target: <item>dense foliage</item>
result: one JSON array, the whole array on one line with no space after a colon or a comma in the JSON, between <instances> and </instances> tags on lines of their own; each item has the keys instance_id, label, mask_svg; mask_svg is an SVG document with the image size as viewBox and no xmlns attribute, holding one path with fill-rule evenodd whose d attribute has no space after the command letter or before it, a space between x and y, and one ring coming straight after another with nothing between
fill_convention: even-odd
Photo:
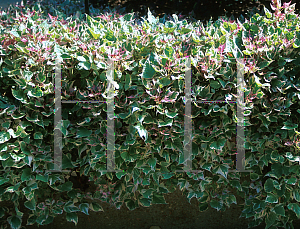
<instances>
[{"instance_id":1,"label":"dense foliage","mask_svg":"<svg viewBox=\"0 0 300 229\"><path fill-rule=\"evenodd\" d=\"M173 192L178 185L189 200L194 197L198 199L200 211L205 211L209 206L222 211L237 201L231 190L236 189L245 200L242 217L255 217L249 227L259 225L264 219L268 228L292 228L293 219L300 218L299 169L299 145L300 63L299 48L300 44L299 17L294 11L294 5L273 1L271 14L265 7L265 17L257 14L241 22L222 18L205 26L199 21L190 22L175 15L156 18L149 11L147 17L136 23L133 13L124 15L111 11L104 14L92 8L91 17L69 8L68 1L55 8L50 3L42 6L38 4L1 13L0 20L1 61L0 66L0 161L0 201L13 201L14 209L0 207L1 224L17 228L21 226L23 213L19 211L19 200L26 199L24 204L31 212L26 224L49 224L57 214L67 213L67 220L78 224L77 212L100 211L102 207L99 200L108 202L120 208L123 203L131 210L153 204L166 204L163 194ZM56 58L61 60L62 82L62 100L104 100L109 82L107 58L115 59L114 82L116 86L115 131L115 160L117 169L124 172L103 172L106 168L106 157L107 105L82 103L63 105L62 123L63 143L62 169L70 172L55 173L48 170L53 169L54 71ZM234 167L237 119L235 105L231 103L201 103L201 101L234 100L237 96L237 58L244 59L245 103L245 157L246 169L252 169L252 173L227 172ZM174 173L183 167L184 113L185 56L191 58L192 90L192 169L200 172ZM83 184L91 183L88 191ZM74 87L75 91L68 93Z\"/></svg>"}]
</instances>

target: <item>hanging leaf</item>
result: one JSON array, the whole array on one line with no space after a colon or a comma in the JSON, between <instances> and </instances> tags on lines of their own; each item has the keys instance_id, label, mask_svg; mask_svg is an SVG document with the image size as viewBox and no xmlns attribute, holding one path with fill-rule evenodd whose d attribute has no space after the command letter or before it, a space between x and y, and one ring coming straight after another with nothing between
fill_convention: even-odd
<instances>
[{"instance_id":1,"label":"hanging leaf","mask_svg":"<svg viewBox=\"0 0 300 229\"><path fill-rule=\"evenodd\" d=\"M220 199L219 201L215 199L213 199L210 201L210 205L213 209L214 208L218 211L222 208L223 204Z\"/></svg>"},{"instance_id":2,"label":"hanging leaf","mask_svg":"<svg viewBox=\"0 0 300 229\"><path fill-rule=\"evenodd\" d=\"M127 174L125 173L127 172L116 172L116 175L118 179L120 179ZM123 159L124 159L124 158L123 157Z\"/></svg>"},{"instance_id":3,"label":"hanging leaf","mask_svg":"<svg viewBox=\"0 0 300 229\"><path fill-rule=\"evenodd\" d=\"M199 211L202 212L207 210L208 208L208 203L204 202L205 203L199 203Z\"/></svg>"},{"instance_id":4,"label":"hanging leaf","mask_svg":"<svg viewBox=\"0 0 300 229\"><path fill-rule=\"evenodd\" d=\"M227 179L228 169L229 168L231 167L226 164L219 164L221 165L217 165L215 169L212 170L213 173L216 173L221 175Z\"/></svg>"},{"instance_id":5,"label":"hanging leaf","mask_svg":"<svg viewBox=\"0 0 300 229\"><path fill-rule=\"evenodd\" d=\"M270 212L267 216L265 220L266 226L266 228L270 228L276 221L277 218L278 220L278 216L273 212Z\"/></svg>"},{"instance_id":6,"label":"hanging leaf","mask_svg":"<svg viewBox=\"0 0 300 229\"><path fill-rule=\"evenodd\" d=\"M139 202L143 207L149 207L151 204L151 199L147 198L141 198L140 197Z\"/></svg>"},{"instance_id":7,"label":"hanging leaf","mask_svg":"<svg viewBox=\"0 0 300 229\"><path fill-rule=\"evenodd\" d=\"M152 203L155 204L167 204L165 201L164 196L162 194L155 192L153 192L153 196L152 199L153 199Z\"/></svg>"},{"instance_id":8,"label":"hanging leaf","mask_svg":"<svg viewBox=\"0 0 300 229\"><path fill-rule=\"evenodd\" d=\"M32 210L34 210L35 212L36 208L36 203L34 198L32 198L32 200L24 202L24 206L29 209Z\"/></svg>"},{"instance_id":9,"label":"hanging leaf","mask_svg":"<svg viewBox=\"0 0 300 229\"><path fill-rule=\"evenodd\" d=\"M131 211L135 209L136 209L137 206L136 205L134 201L130 199L125 199L124 201L127 208Z\"/></svg>"},{"instance_id":10,"label":"hanging leaf","mask_svg":"<svg viewBox=\"0 0 300 229\"><path fill-rule=\"evenodd\" d=\"M103 210L102 206L97 203L93 203L95 202L91 203L90 202L89 208L90 206L90 209L96 212L100 211L104 211Z\"/></svg>"},{"instance_id":11,"label":"hanging leaf","mask_svg":"<svg viewBox=\"0 0 300 229\"><path fill-rule=\"evenodd\" d=\"M9 223L12 229L19 229L21 226L22 220L20 216L13 215L13 216L8 217L7 220Z\"/></svg>"},{"instance_id":12,"label":"hanging leaf","mask_svg":"<svg viewBox=\"0 0 300 229\"><path fill-rule=\"evenodd\" d=\"M287 209L294 211L296 214L297 218L300 218L300 208L298 203L289 203L287 207L289 208Z\"/></svg>"},{"instance_id":13,"label":"hanging leaf","mask_svg":"<svg viewBox=\"0 0 300 229\"><path fill-rule=\"evenodd\" d=\"M66 218L68 222L74 222L76 227L77 224L78 222L78 217L76 213L75 212L71 212L66 214Z\"/></svg>"},{"instance_id":14,"label":"hanging leaf","mask_svg":"<svg viewBox=\"0 0 300 229\"><path fill-rule=\"evenodd\" d=\"M88 214L89 204L87 203L81 203L79 206L80 211L86 214L86 215L90 215Z\"/></svg>"}]
</instances>

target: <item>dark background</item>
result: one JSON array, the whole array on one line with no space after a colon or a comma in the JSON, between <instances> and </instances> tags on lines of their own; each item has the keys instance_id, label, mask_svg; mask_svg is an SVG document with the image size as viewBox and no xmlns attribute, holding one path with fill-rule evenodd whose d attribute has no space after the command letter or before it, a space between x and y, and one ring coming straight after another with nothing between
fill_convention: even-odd
<instances>
[{"instance_id":1,"label":"dark background","mask_svg":"<svg viewBox=\"0 0 300 229\"><path fill-rule=\"evenodd\" d=\"M189 0L188 1L182 0L142 0L144 1L136 0L83 0L90 3L94 8L108 5L114 7L118 6L122 7L126 7L126 11L129 12L132 10L142 15L147 15L147 11L148 7L155 16L163 17L164 14L171 15L174 13L188 16L190 12L194 11L194 18L203 22L207 22L211 17L214 21L218 19L219 16L225 16L225 15L229 17L234 16L234 18L238 18L242 15L249 18L251 9L255 7L264 15L263 6L264 5L267 7L269 11L273 12L270 6L271 0L193 0L195 1ZM291 4L296 3L296 12L300 13L299 12L300 6L299 0L292 0ZM282 0L282 4L290 1Z\"/></svg>"}]
</instances>

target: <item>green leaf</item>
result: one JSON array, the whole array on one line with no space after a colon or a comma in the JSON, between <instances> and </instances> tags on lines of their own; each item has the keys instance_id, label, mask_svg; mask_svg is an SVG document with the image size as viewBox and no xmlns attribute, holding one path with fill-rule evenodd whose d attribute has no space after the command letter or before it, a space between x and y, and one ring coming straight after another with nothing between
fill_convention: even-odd
<instances>
[{"instance_id":1,"label":"green leaf","mask_svg":"<svg viewBox=\"0 0 300 229\"><path fill-rule=\"evenodd\" d=\"M83 127L79 127L78 129L76 138L87 137L89 137L92 133L92 131L91 130L87 130L87 129Z\"/></svg>"},{"instance_id":2,"label":"green leaf","mask_svg":"<svg viewBox=\"0 0 300 229\"><path fill-rule=\"evenodd\" d=\"M59 208L53 208L52 210L54 214L62 214L63 212L63 210Z\"/></svg>"},{"instance_id":3,"label":"green leaf","mask_svg":"<svg viewBox=\"0 0 300 229\"><path fill-rule=\"evenodd\" d=\"M91 63L87 62L81 62L77 64L79 65L78 66L85 70L87 70L87 71L91 69Z\"/></svg>"},{"instance_id":4,"label":"green leaf","mask_svg":"<svg viewBox=\"0 0 300 229\"><path fill-rule=\"evenodd\" d=\"M206 171L211 171L211 167L214 165L211 163L205 163L200 167L203 169L208 170Z\"/></svg>"},{"instance_id":5,"label":"green leaf","mask_svg":"<svg viewBox=\"0 0 300 229\"><path fill-rule=\"evenodd\" d=\"M285 216L285 210L283 206L283 204L278 204L272 209L270 210L278 215Z\"/></svg>"},{"instance_id":6,"label":"green leaf","mask_svg":"<svg viewBox=\"0 0 300 229\"><path fill-rule=\"evenodd\" d=\"M61 191L68 191L72 190L73 183L71 181L67 181L67 182L61 185L57 186L57 188Z\"/></svg>"},{"instance_id":7,"label":"green leaf","mask_svg":"<svg viewBox=\"0 0 300 229\"><path fill-rule=\"evenodd\" d=\"M136 207L136 206L134 201L130 199L125 199L124 201L127 208L131 211L137 208Z\"/></svg>"},{"instance_id":8,"label":"green leaf","mask_svg":"<svg viewBox=\"0 0 300 229\"><path fill-rule=\"evenodd\" d=\"M164 49L165 54L168 58L172 58L174 53L174 48L173 50L172 46L167 46L165 50Z\"/></svg>"},{"instance_id":9,"label":"green leaf","mask_svg":"<svg viewBox=\"0 0 300 229\"><path fill-rule=\"evenodd\" d=\"M46 183L48 182L48 175L37 174L36 176L36 180L38 180L42 181Z\"/></svg>"},{"instance_id":10,"label":"green leaf","mask_svg":"<svg viewBox=\"0 0 300 229\"><path fill-rule=\"evenodd\" d=\"M159 79L158 82L158 83L161 88L166 86L170 85L171 81L169 78L163 77Z\"/></svg>"},{"instance_id":11,"label":"green leaf","mask_svg":"<svg viewBox=\"0 0 300 229\"><path fill-rule=\"evenodd\" d=\"M289 130L292 130L298 127L298 124L296 124L292 123L288 121L283 123L285 124L281 129Z\"/></svg>"},{"instance_id":12,"label":"green leaf","mask_svg":"<svg viewBox=\"0 0 300 229\"><path fill-rule=\"evenodd\" d=\"M179 32L181 35L189 33L193 30L186 28L183 27L180 31L179 29Z\"/></svg>"},{"instance_id":13,"label":"green leaf","mask_svg":"<svg viewBox=\"0 0 300 229\"><path fill-rule=\"evenodd\" d=\"M267 193L267 196L265 201L269 203L278 203L278 198L275 194L271 193Z\"/></svg>"},{"instance_id":14,"label":"green leaf","mask_svg":"<svg viewBox=\"0 0 300 229\"><path fill-rule=\"evenodd\" d=\"M50 175L49 176L49 181L50 185L52 185L58 180L60 180L59 175L60 174L52 174Z\"/></svg>"},{"instance_id":15,"label":"green leaf","mask_svg":"<svg viewBox=\"0 0 300 229\"><path fill-rule=\"evenodd\" d=\"M6 207L4 208L5 207L0 207L0 218L2 218L5 214L5 213L8 209Z\"/></svg>"},{"instance_id":16,"label":"green leaf","mask_svg":"<svg viewBox=\"0 0 300 229\"><path fill-rule=\"evenodd\" d=\"M95 31L95 28L91 29L88 25L88 29L91 34L95 40L98 40L101 35L100 31L96 29ZM98 32L100 33L95 33Z\"/></svg>"},{"instance_id":17,"label":"green leaf","mask_svg":"<svg viewBox=\"0 0 300 229\"><path fill-rule=\"evenodd\" d=\"M1 131L0 134L0 144L1 144L9 140L11 137L9 133L4 131Z\"/></svg>"},{"instance_id":18,"label":"green leaf","mask_svg":"<svg viewBox=\"0 0 300 229\"><path fill-rule=\"evenodd\" d=\"M217 141L213 142L210 146L211 149L220 150L222 150L226 142L227 141L225 137L221 136L220 135L217 139Z\"/></svg>"},{"instance_id":19,"label":"green leaf","mask_svg":"<svg viewBox=\"0 0 300 229\"><path fill-rule=\"evenodd\" d=\"M131 115L131 112L130 109L128 113L123 113L117 114L118 117L122 119L126 119L127 118Z\"/></svg>"},{"instance_id":20,"label":"green leaf","mask_svg":"<svg viewBox=\"0 0 300 229\"><path fill-rule=\"evenodd\" d=\"M29 216L27 221L27 225L33 225L35 222L36 224L37 216L33 214L32 214L30 215Z\"/></svg>"},{"instance_id":21,"label":"green leaf","mask_svg":"<svg viewBox=\"0 0 300 229\"><path fill-rule=\"evenodd\" d=\"M256 173L250 173L250 179L253 181L260 179L259 178L258 174Z\"/></svg>"},{"instance_id":22,"label":"green leaf","mask_svg":"<svg viewBox=\"0 0 300 229\"><path fill-rule=\"evenodd\" d=\"M213 169L212 172L215 173L222 175L225 179L227 179L228 169L229 167L230 169L230 166L225 164L219 164L221 165L217 165L216 168Z\"/></svg>"},{"instance_id":23,"label":"green leaf","mask_svg":"<svg viewBox=\"0 0 300 229\"><path fill-rule=\"evenodd\" d=\"M67 155L63 154L62 157L62 169L73 168L77 167L73 165L71 160Z\"/></svg>"},{"instance_id":24,"label":"green leaf","mask_svg":"<svg viewBox=\"0 0 300 229\"><path fill-rule=\"evenodd\" d=\"M64 208L63 208L65 212L70 213L72 212L76 212L80 211L78 207L74 205L73 201L69 201L66 203L65 204Z\"/></svg>"},{"instance_id":25,"label":"green leaf","mask_svg":"<svg viewBox=\"0 0 300 229\"><path fill-rule=\"evenodd\" d=\"M171 119L167 119L167 117L165 122L160 120L158 120L158 125L159 123L158 127L168 126L172 126L173 120Z\"/></svg>"},{"instance_id":26,"label":"green leaf","mask_svg":"<svg viewBox=\"0 0 300 229\"><path fill-rule=\"evenodd\" d=\"M153 192L152 203L155 204L167 204L165 201L164 196L162 194L155 192Z\"/></svg>"},{"instance_id":27,"label":"green leaf","mask_svg":"<svg viewBox=\"0 0 300 229\"><path fill-rule=\"evenodd\" d=\"M68 222L74 222L76 226L78 222L78 218L77 213L73 212L71 212L66 214L66 218Z\"/></svg>"},{"instance_id":28,"label":"green leaf","mask_svg":"<svg viewBox=\"0 0 300 229\"><path fill-rule=\"evenodd\" d=\"M289 210L291 210L295 212L297 216L297 218L300 218L300 208L298 203L289 203L291 204L287 204L289 205L287 206Z\"/></svg>"},{"instance_id":29,"label":"green leaf","mask_svg":"<svg viewBox=\"0 0 300 229\"><path fill-rule=\"evenodd\" d=\"M149 196L153 193L153 189L143 189L142 188L141 193L145 199L146 198L149 199Z\"/></svg>"},{"instance_id":30,"label":"green leaf","mask_svg":"<svg viewBox=\"0 0 300 229\"><path fill-rule=\"evenodd\" d=\"M82 62L86 62L87 60L82 56L77 56L77 60Z\"/></svg>"},{"instance_id":31,"label":"green leaf","mask_svg":"<svg viewBox=\"0 0 300 229\"><path fill-rule=\"evenodd\" d=\"M131 79L131 75L127 74L126 73L125 82L125 90L128 90L130 87L132 83Z\"/></svg>"},{"instance_id":32,"label":"green leaf","mask_svg":"<svg viewBox=\"0 0 300 229\"><path fill-rule=\"evenodd\" d=\"M24 168L21 176L21 180L24 181L22 182L30 180L31 176L31 169L29 168L25 168L25 170Z\"/></svg>"},{"instance_id":33,"label":"green leaf","mask_svg":"<svg viewBox=\"0 0 300 229\"><path fill-rule=\"evenodd\" d=\"M148 58L144 64L142 72L141 77L147 79L152 79L156 72L156 71L151 64Z\"/></svg>"},{"instance_id":34,"label":"green leaf","mask_svg":"<svg viewBox=\"0 0 300 229\"><path fill-rule=\"evenodd\" d=\"M27 103L26 97L25 96L24 91L11 89L12 90L12 94L15 98L23 103Z\"/></svg>"},{"instance_id":35,"label":"green leaf","mask_svg":"<svg viewBox=\"0 0 300 229\"><path fill-rule=\"evenodd\" d=\"M6 178L0 177L0 186L5 183L9 181L9 178ZM0 218L1 218L1 217L0 216Z\"/></svg>"},{"instance_id":36,"label":"green leaf","mask_svg":"<svg viewBox=\"0 0 300 229\"><path fill-rule=\"evenodd\" d=\"M300 195L298 190L297 189L293 189L293 198L298 202L300 202Z\"/></svg>"},{"instance_id":37,"label":"green leaf","mask_svg":"<svg viewBox=\"0 0 300 229\"><path fill-rule=\"evenodd\" d=\"M40 132L35 132L34 135L34 139L43 139L43 134Z\"/></svg>"},{"instance_id":38,"label":"green leaf","mask_svg":"<svg viewBox=\"0 0 300 229\"><path fill-rule=\"evenodd\" d=\"M8 217L7 220L9 223L12 229L19 229L21 227L22 219L20 216L13 215L13 216Z\"/></svg>"},{"instance_id":39,"label":"green leaf","mask_svg":"<svg viewBox=\"0 0 300 229\"><path fill-rule=\"evenodd\" d=\"M271 192L273 191L274 187L273 183L273 179L269 178L268 178L265 183L264 185L264 189L265 191L270 193Z\"/></svg>"},{"instance_id":40,"label":"green leaf","mask_svg":"<svg viewBox=\"0 0 300 229\"><path fill-rule=\"evenodd\" d=\"M79 207L81 211L82 212L86 214L86 215L90 215L88 214L89 204L87 203L81 203L79 206Z\"/></svg>"},{"instance_id":41,"label":"green leaf","mask_svg":"<svg viewBox=\"0 0 300 229\"><path fill-rule=\"evenodd\" d=\"M23 71L23 75L27 81L30 81L33 75L33 72L25 70Z\"/></svg>"},{"instance_id":42,"label":"green leaf","mask_svg":"<svg viewBox=\"0 0 300 229\"><path fill-rule=\"evenodd\" d=\"M220 45L222 45L226 43L226 35L222 35L224 36L221 36L221 38L219 38Z\"/></svg>"},{"instance_id":43,"label":"green leaf","mask_svg":"<svg viewBox=\"0 0 300 229\"><path fill-rule=\"evenodd\" d=\"M272 16L272 15L268 9L264 6L264 10L265 14L269 20Z\"/></svg>"},{"instance_id":44,"label":"green leaf","mask_svg":"<svg viewBox=\"0 0 300 229\"><path fill-rule=\"evenodd\" d=\"M273 62L275 61L273 60L269 61L263 61L257 66L261 69L263 69L267 67Z\"/></svg>"},{"instance_id":45,"label":"green leaf","mask_svg":"<svg viewBox=\"0 0 300 229\"><path fill-rule=\"evenodd\" d=\"M41 225L46 221L47 217L46 215L42 213L36 220L36 222L40 225Z\"/></svg>"},{"instance_id":46,"label":"green leaf","mask_svg":"<svg viewBox=\"0 0 300 229\"><path fill-rule=\"evenodd\" d=\"M127 172L116 172L116 175L118 179L120 179L127 174L125 173Z\"/></svg>"},{"instance_id":47,"label":"green leaf","mask_svg":"<svg viewBox=\"0 0 300 229\"><path fill-rule=\"evenodd\" d=\"M210 201L210 205L213 209L214 208L218 211L222 208L223 204L220 199L220 201L219 201L215 199L213 199Z\"/></svg>"},{"instance_id":48,"label":"green leaf","mask_svg":"<svg viewBox=\"0 0 300 229\"><path fill-rule=\"evenodd\" d=\"M143 207L149 207L151 204L151 199L147 198L141 198L140 197L139 202Z\"/></svg>"},{"instance_id":49,"label":"green leaf","mask_svg":"<svg viewBox=\"0 0 300 229\"><path fill-rule=\"evenodd\" d=\"M43 225L46 225L52 223L54 218L53 216L49 215L47 219L44 221Z\"/></svg>"},{"instance_id":50,"label":"green leaf","mask_svg":"<svg viewBox=\"0 0 300 229\"><path fill-rule=\"evenodd\" d=\"M105 35L105 38L109 41L116 42L117 40L117 38L115 37L113 32L112 31L108 31Z\"/></svg>"},{"instance_id":51,"label":"green leaf","mask_svg":"<svg viewBox=\"0 0 300 229\"><path fill-rule=\"evenodd\" d=\"M147 162L147 163L151 168L151 170L155 170L156 164L157 159L155 158L150 158Z\"/></svg>"},{"instance_id":52,"label":"green leaf","mask_svg":"<svg viewBox=\"0 0 300 229\"><path fill-rule=\"evenodd\" d=\"M227 198L226 196L226 201L228 205L231 205L233 203L237 204L236 197L234 195L230 194Z\"/></svg>"},{"instance_id":53,"label":"green leaf","mask_svg":"<svg viewBox=\"0 0 300 229\"><path fill-rule=\"evenodd\" d=\"M29 202L29 200L25 202L24 201L24 206L29 209L32 210L34 210L35 212L36 208L36 202L34 198L32 198Z\"/></svg>"},{"instance_id":54,"label":"green leaf","mask_svg":"<svg viewBox=\"0 0 300 229\"><path fill-rule=\"evenodd\" d=\"M208 203L206 202L202 203L199 203L199 211L202 212L207 210L208 208Z\"/></svg>"},{"instance_id":55,"label":"green leaf","mask_svg":"<svg viewBox=\"0 0 300 229\"><path fill-rule=\"evenodd\" d=\"M27 94L28 96L38 98L43 96L43 92L40 87L34 87L36 88L29 89L29 90Z\"/></svg>"},{"instance_id":56,"label":"green leaf","mask_svg":"<svg viewBox=\"0 0 300 229\"><path fill-rule=\"evenodd\" d=\"M286 183L289 184L295 185L297 181L297 178L296 177L292 177L288 179Z\"/></svg>"},{"instance_id":57,"label":"green leaf","mask_svg":"<svg viewBox=\"0 0 300 229\"><path fill-rule=\"evenodd\" d=\"M276 219L279 217L273 212L269 212L269 213L265 219L266 226L265 229L266 229L272 226L276 221Z\"/></svg>"},{"instance_id":58,"label":"green leaf","mask_svg":"<svg viewBox=\"0 0 300 229\"><path fill-rule=\"evenodd\" d=\"M24 89L25 88L27 84L25 80L22 78L18 79L12 79L21 87L19 88Z\"/></svg>"},{"instance_id":59,"label":"green leaf","mask_svg":"<svg viewBox=\"0 0 300 229\"><path fill-rule=\"evenodd\" d=\"M178 114L179 113L173 112L169 112L166 108L165 113L168 118L175 118Z\"/></svg>"},{"instance_id":60,"label":"green leaf","mask_svg":"<svg viewBox=\"0 0 300 229\"><path fill-rule=\"evenodd\" d=\"M124 162L131 162L135 161L135 157L131 155L128 151L124 151L126 152L121 153L121 157L126 161Z\"/></svg>"},{"instance_id":61,"label":"green leaf","mask_svg":"<svg viewBox=\"0 0 300 229\"><path fill-rule=\"evenodd\" d=\"M181 138L175 138L171 140L173 141L172 145L175 150L179 150L181 152L183 153L181 154L181 155L185 154L183 152L184 152L183 144L180 139Z\"/></svg>"},{"instance_id":62,"label":"green leaf","mask_svg":"<svg viewBox=\"0 0 300 229\"><path fill-rule=\"evenodd\" d=\"M139 123L137 123L137 125L133 127L137 129L140 137L145 141L148 139L148 133L146 129Z\"/></svg>"},{"instance_id":63,"label":"green leaf","mask_svg":"<svg viewBox=\"0 0 300 229\"><path fill-rule=\"evenodd\" d=\"M174 173L164 173L162 174L163 178L161 179L170 179L173 175L174 177Z\"/></svg>"},{"instance_id":64,"label":"green leaf","mask_svg":"<svg viewBox=\"0 0 300 229\"><path fill-rule=\"evenodd\" d=\"M91 204L90 202L89 208L93 211L98 212L99 211L103 211L103 210L102 206L97 203L92 202Z\"/></svg>"},{"instance_id":65,"label":"green leaf","mask_svg":"<svg viewBox=\"0 0 300 229\"><path fill-rule=\"evenodd\" d=\"M212 80L211 82L210 80L210 86L215 89L219 89L221 86L219 82L217 81Z\"/></svg>"},{"instance_id":66,"label":"green leaf","mask_svg":"<svg viewBox=\"0 0 300 229\"><path fill-rule=\"evenodd\" d=\"M242 187L241 186L240 181L234 180L230 180L229 182L232 187L235 188L236 188L240 191L242 191Z\"/></svg>"}]
</instances>

